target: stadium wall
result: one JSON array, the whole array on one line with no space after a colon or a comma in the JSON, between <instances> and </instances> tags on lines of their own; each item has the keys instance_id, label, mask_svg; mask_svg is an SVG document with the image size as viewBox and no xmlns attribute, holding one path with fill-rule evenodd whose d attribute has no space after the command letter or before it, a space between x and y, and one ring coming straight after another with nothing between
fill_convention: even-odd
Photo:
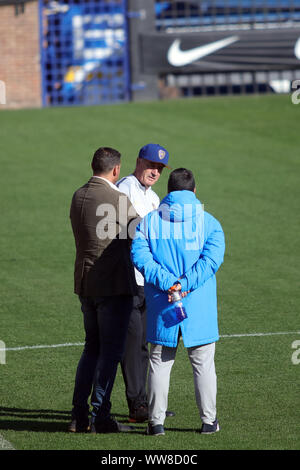
<instances>
[{"instance_id":1,"label":"stadium wall","mask_svg":"<svg viewBox=\"0 0 300 470\"><path fill-rule=\"evenodd\" d=\"M33 107L41 107L41 84L39 26L39 10L37 1L32 1L21 5L12 4L4 5L0 3L0 81L5 84L5 98L0 105L0 109L24 108Z\"/></svg>"}]
</instances>

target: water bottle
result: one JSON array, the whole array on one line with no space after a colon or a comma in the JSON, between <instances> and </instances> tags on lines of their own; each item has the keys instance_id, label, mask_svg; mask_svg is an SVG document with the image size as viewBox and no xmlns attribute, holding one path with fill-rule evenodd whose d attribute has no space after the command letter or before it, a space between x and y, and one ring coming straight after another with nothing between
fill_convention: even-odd
<instances>
[{"instance_id":1,"label":"water bottle","mask_svg":"<svg viewBox=\"0 0 300 470\"><path fill-rule=\"evenodd\" d=\"M182 296L181 291L177 290L173 286L170 288L171 294L171 303L172 307L169 312L169 313L173 318L174 324L178 323L182 321L187 318L187 314L182 302Z\"/></svg>"}]
</instances>

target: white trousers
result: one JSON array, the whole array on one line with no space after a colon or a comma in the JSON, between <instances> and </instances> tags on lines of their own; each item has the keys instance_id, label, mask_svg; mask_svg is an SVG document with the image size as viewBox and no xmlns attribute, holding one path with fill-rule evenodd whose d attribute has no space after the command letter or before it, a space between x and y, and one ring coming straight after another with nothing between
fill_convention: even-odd
<instances>
[{"instance_id":1,"label":"white trousers","mask_svg":"<svg viewBox=\"0 0 300 470\"><path fill-rule=\"evenodd\" d=\"M195 347L187 348L189 358L192 366L194 381L194 386L196 401L201 419L203 423L212 424L216 417L217 378L216 377L214 357L215 353L215 343L208 344ZM177 349L155 344L150 344L150 357L148 383L148 396L149 422L153 425L164 424L165 416L168 404L168 396L171 370L174 363Z\"/></svg>"}]
</instances>

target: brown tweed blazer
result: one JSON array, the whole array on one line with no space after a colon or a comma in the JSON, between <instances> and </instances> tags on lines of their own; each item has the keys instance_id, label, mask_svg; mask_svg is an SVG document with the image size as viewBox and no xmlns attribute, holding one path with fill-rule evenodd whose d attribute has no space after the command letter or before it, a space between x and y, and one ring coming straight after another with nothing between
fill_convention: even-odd
<instances>
[{"instance_id":1,"label":"brown tweed blazer","mask_svg":"<svg viewBox=\"0 0 300 470\"><path fill-rule=\"evenodd\" d=\"M92 177L88 182L74 193L71 205L70 216L76 247L76 255L74 275L74 290L76 294L87 297L109 296L116 295L135 295L137 291L133 266L130 259L130 251L131 239L127 234L128 226L133 220L138 221L138 216L126 195L114 189L103 179ZM116 234L109 237L104 234L108 231Z\"/></svg>"}]
</instances>

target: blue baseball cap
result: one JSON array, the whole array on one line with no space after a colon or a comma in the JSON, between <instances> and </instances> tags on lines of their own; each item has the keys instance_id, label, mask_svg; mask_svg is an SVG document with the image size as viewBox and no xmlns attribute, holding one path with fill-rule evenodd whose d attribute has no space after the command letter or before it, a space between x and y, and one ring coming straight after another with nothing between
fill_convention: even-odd
<instances>
[{"instance_id":1,"label":"blue baseball cap","mask_svg":"<svg viewBox=\"0 0 300 470\"><path fill-rule=\"evenodd\" d=\"M138 157L144 159L154 162L161 163L166 167L170 169L171 169L171 167L167 165L169 157L169 154L167 150L158 144L153 144L151 143L144 146L140 149Z\"/></svg>"}]
</instances>

